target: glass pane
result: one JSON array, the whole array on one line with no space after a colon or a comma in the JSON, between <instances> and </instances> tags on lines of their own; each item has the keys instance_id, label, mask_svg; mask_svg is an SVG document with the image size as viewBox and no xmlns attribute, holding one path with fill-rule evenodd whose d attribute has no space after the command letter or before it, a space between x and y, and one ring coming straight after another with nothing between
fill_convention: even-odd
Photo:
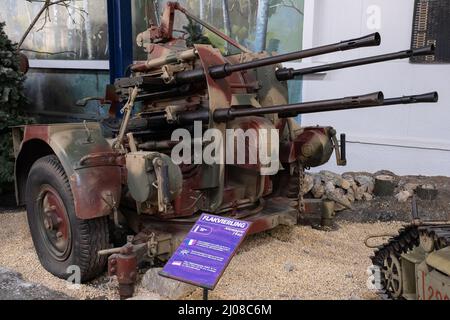
<instances>
[{"instance_id":1,"label":"glass pane","mask_svg":"<svg viewBox=\"0 0 450 320\"><path fill-rule=\"evenodd\" d=\"M304 0L180 0L181 5L188 9L191 13L219 29L250 49L255 50L258 46L257 30L264 30L263 26L267 23L266 51L276 53L284 53L302 49L303 19ZM133 0L134 37L145 30L150 22L159 23L159 18L168 0ZM227 48L225 41L205 29L204 32L215 46L225 53ZM175 29L181 30L188 22L182 13L177 13L176 18ZM141 48L135 47L135 60L145 60L146 56ZM268 10L258 18L258 7L267 3ZM154 12L158 12L157 16Z\"/></svg>"},{"instance_id":2,"label":"glass pane","mask_svg":"<svg viewBox=\"0 0 450 320\"><path fill-rule=\"evenodd\" d=\"M67 2L67 6L57 5L51 6L45 15L44 13L22 47L30 59L80 60L108 60L107 11L106 0L73 0ZM42 7L42 1L34 2L11 0L3 0L0 9L0 20L6 21L6 32L12 40L18 42Z\"/></svg>"}]
</instances>

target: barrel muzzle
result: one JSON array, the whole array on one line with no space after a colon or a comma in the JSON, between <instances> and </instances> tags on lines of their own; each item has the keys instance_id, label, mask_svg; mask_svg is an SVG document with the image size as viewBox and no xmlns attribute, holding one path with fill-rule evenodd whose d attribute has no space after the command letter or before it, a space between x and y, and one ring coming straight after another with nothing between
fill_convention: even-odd
<instances>
[{"instance_id":1,"label":"barrel muzzle","mask_svg":"<svg viewBox=\"0 0 450 320\"><path fill-rule=\"evenodd\" d=\"M411 49L411 57L421 56L434 55L435 53L436 48L435 45L429 45L431 46L422 47L424 48Z\"/></svg>"},{"instance_id":2,"label":"barrel muzzle","mask_svg":"<svg viewBox=\"0 0 450 320\"><path fill-rule=\"evenodd\" d=\"M276 71L276 76L278 81L286 81L294 79L296 76L295 69L293 68L281 68Z\"/></svg>"},{"instance_id":3,"label":"barrel muzzle","mask_svg":"<svg viewBox=\"0 0 450 320\"><path fill-rule=\"evenodd\" d=\"M407 96L396 99L388 99L385 101L385 105L398 104L407 104L428 103L437 103L439 100L439 94L436 92L430 92L432 93L428 93L419 95Z\"/></svg>"},{"instance_id":4,"label":"barrel muzzle","mask_svg":"<svg viewBox=\"0 0 450 320\"><path fill-rule=\"evenodd\" d=\"M357 48L376 46L379 46L381 43L381 36L378 32L363 37L345 41L341 42L340 50L343 51L349 50Z\"/></svg>"},{"instance_id":5,"label":"barrel muzzle","mask_svg":"<svg viewBox=\"0 0 450 320\"><path fill-rule=\"evenodd\" d=\"M412 96L412 98L414 101L414 103L435 103L439 102L439 96L438 92L431 92L431 93L420 95Z\"/></svg>"}]
</instances>

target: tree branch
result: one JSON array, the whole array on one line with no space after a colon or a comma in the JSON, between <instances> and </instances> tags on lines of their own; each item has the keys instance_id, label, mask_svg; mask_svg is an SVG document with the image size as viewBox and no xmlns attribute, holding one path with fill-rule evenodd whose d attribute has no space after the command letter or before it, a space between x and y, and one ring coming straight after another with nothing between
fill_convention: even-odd
<instances>
[{"instance_id":1,"label":"tree branch","mask_svg":"<svg viewBox=\"0 0 450 320\"><path fill-rule=\"evenodd\" d=\"M88 14L83 8L75 7L70 4L70 0L26 0L27 2L32 3L43 3L42 7L27 29L19 42L17 49L19 50L23 44L30 33L36 25L40 18L44 15L44 21L41 27L37 31L42 31L48 21L51 21L49 10L50 7L55 5L64 7L66 9L71 20L75 23L75 19L69 9L75 9L80 15L84 20L84 15Z\"/></svg>"},{"instance_id":2,"label":"tree branch","mask_svg":"<svg viewBox=\"0 0 450 320\"><path fill-rule=\"evenodd\" d=\"M285 7L293 9L299 13L299 14L303 16L304 14L304 12L296 6L293 0L288 0L290 2L288 3L284 2L286 1L282 1L282 3L275 5L271 6L271 8L281 7Z\"/></svg>"}]
</instances>

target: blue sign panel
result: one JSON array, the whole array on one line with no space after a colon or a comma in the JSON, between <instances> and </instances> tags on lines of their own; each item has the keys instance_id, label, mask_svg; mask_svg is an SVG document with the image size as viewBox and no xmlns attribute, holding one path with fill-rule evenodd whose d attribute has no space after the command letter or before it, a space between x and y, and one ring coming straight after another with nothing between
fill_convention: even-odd
<instances>
[{"instance_id":1,"label":"blue sign panel","mask_svg":"<svg viewBox=\"0 0 450 320\"><path fill-rule=\"evenodd\" d=\"M200 218L159 275L180 281L211 290L215 288L226 268L250 229L251 223L218 216L204 214Z\"/></svg>"}]
</instances>

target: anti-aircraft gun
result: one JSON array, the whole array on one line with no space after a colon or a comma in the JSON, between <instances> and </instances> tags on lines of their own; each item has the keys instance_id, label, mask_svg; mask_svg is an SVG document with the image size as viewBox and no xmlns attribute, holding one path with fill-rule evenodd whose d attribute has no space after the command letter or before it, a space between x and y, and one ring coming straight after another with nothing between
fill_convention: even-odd
<instances>
[{"instance_id":1,"label":"anti-aircraft gun","mask_svg":"<svg viewBox=\"0 0 450 320\"><path fill-rule=\"evenodd\" d=\"M145 260L155 263L169 258L200 213L209 213L253 221L251 233L261 232L282 225L294 225L302 217L320 209L324 215L331 214L333 207L305 199L302 190L305 170L328 163L334 151L339 165L346 165L344 135L340 144L332 127L302 127L294 120L297 115L303 114L414 103L437 102L437 93L388 99L380 92L322 101L289 104L287 81L305 71L285 70L281 63L329 53L380 45L381 37L378 33L329 45L276 56L252 52L210 25L195 17L178 4L169 2L166 6L160 25L152 27L138 36L138 43L148 54L148 60L129 66L130 76L117 80L103 101L111 104L111 115L122 110L123 118L94 123L25 127L22 137L17 142L16 182L18 203L26 203L32 235L45 269L60 277L67 277L67 265L81 265L82 281L92 279L102 270L109 255L109 274L119 276L121 296L127 297L132 294L138 262ZM186 38L174 38L174 19L176 10L220 37L241 52L226 56L209 44L187 44ZM434 46L416 50L326 66L330 70L420 55L433 55ZM124 248L110 249L108 238L110 224L115 234L132 234ZM79 105L85 104L89 99L83 99Z\"/></svg>"}]
</instances>

